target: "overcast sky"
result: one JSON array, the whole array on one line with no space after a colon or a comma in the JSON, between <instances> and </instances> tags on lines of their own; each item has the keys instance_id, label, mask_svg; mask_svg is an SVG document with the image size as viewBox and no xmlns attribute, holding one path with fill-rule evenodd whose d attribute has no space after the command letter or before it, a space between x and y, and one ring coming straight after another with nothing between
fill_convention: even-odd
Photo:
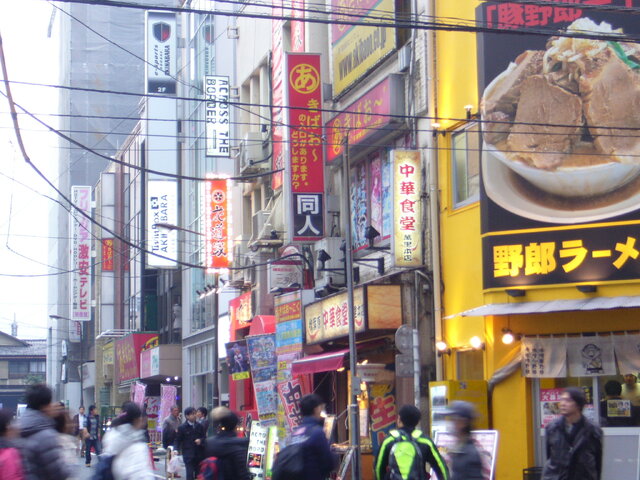
<instances>
[{"instance_id":1,"label":"overcast sky","mask_svg":"<svg viewBox=\"0 0 640 480\"><path fill-rule=\"evenodd\" d=\"M0 331L10 333L14 315L18 325L18 337L23 338L46 338L48 314L57 312L55 304L49 308L47 291L48 257L48 218L52 213L53 202L41 195L57 196L26 164L20 153L12 125L6 98L0 95ZM3 3L0 27L10 80L48 84L58 84L58 30L54 29L52 38L46 37L53 7L44 0L20 0ZM54 180L57 161L58 143L53 135L42 132L43 128L21 115L20 122L27 152L35 164ZM57 89L12 84L13 99L33 113L44 114L57 112ZM56 122L55 117L41 117L49 123ZM25 279L11 275L29 275ZM0 90L5 91L3 82Z\"/></svg>"}]
</instances>

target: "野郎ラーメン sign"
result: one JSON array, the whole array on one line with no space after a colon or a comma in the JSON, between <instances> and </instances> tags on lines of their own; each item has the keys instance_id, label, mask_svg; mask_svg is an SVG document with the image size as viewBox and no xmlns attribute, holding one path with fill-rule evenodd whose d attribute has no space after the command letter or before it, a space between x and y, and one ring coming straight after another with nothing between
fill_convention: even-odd
<instances>
[{"instance_id":1,"label":"\u91ce\u90ce\u30e9\u30fc\u30e1\u30f3 sign","mask_svg":"<svg viewBox=\"0 0 640 480\"><path fill-rule=\"evenodd\" d=\"M311 241L324 237L324 212L323 203L324 181L324 166L322 142L322 115L320 109L322 104L320 66L320 54L311 54L288 53L286 57L287 63L287 75L286 82L287 88L289 128L290 179L293 207L293 241Z\"/></svg>"},{"instance_id":2,"label":"\u91ce\u90ce\u30e9\u30fc\u30e1\u30f3 sign","mask_svg":"<svg viewBox=\"0 0 640 480\"><path fill-rule=\"evenodd\" d=\"M146 21L146 52L145 59L147 63L145 70L146 78L146 93L176 94L176 80L177 66L176 57L177 44L176 13L148 11Z\"/></svg>"},{"instance_id":3,"label":"\u91ce\u90ce\u30e9\u30fc\u30e1\u30f3 sign","mask_svg":"<svg viewBox=\"0 0 640 480\"><path fill-rule=\"evenodd\" d=\"M554 285L634 280L640 277L640 139L628 130L640 128L640 121L628 106L640 101L640 72L636 63L627 57L626 48L640 32L638 20L620 11L587 8L588 4L640 7L639 0L573 1L571 8L553 1L542 1L532 5L493 1L480 2L476 10L477 21L502 31L484 32L478 37L479 81L478 89L481 93L482 141L480 201L484 290ZM550 32L567 32L569 36L527 34L531 27L544 28ZM617 39L570 39L571 33L613 36Z\"/></svg>"},{"instance_id":4,"label":"\u91ce\u90ce\u30e9\u30fc\u30e1\u30f3 sign","mask_svg":"<svg viewBox=\"0 0 640 480\"><path fill-rule=\"evenodd\" d=\"M367 330L397 329L402 323L401 287L397 285L371 285L354 289L355 331L358 333ZM346 336L349 328L349 315L347 303L347 292L331 296L305 307L305 335L307 344L314 344Z\"/></svg>"},{"instance_id":5,"label":"\u91ce\u90ce\u30e9\u30fc\u30e1\u30f3 sign","mask_svg":"<svg viewBox=\"0 0 640 480\"><path fill-rule=\"evenodd\" d=\"M422 266L422 226L421 203L422 190L420 152L415 150L393 150L393 191L394 213L393 220L394 226L393 249L395 265L405 267Z\"/></svg>"},{"instance_id":6,"label":"\u91ce\u90ce\u30e9\u30fc\u30e1\u30f3 sign","mask_svg":"<svg viewBox=\"0 0 640 480\"><path fill-rule=\"evenodd\" d=\"M332 50L333 82L334 94L338 95L360 79L396 48L396 34L394 27L374 26L366 26L369 17L375 17L376 22L385 21L392 24L395 20L395 3L391 0L365 0L357 4L357 17L353 14L354 4L346 0L332 0L332 8L334 16L343 20L353 19L355 25L341 25L337 24L332 26Z\"/></svg>"},{"instance_id":7,"label":"\u91ce\u90ce\u30e9\u30fc\u30e1\u30f3 sign","mask_svg":"<svg viewBox=\"0 0 640 480\"><path fill-rule=\"evenodd\" d=\"M75 208L70 209L70 227L71 247L70 264L71 286L70 290L71 296L71 319L77 321L89 321L91 317L91 228L90 220L91 214L91 186L71 186L71 200Z\"/></svg>"},{"instance_id":8,"label":"\u91ce\u90ce\u30e9\u30fc\u30e1\u30f3 sign","mask_svg":"<svg viewBox=\"0 0 640 480\"><path fill-rule=\"evenodd\" d=\"M230 151L230 117L229 98L230 92L229 77L225 76L204 76L205 112L206 156L225 157L229 157Z\"/></svg>"},{"instance_id":9,"label":"\u91ce\u90ce\u30e9\u30fc\u30e1\u30f3 sign","mask_svg":"<svg viewBox=\"0 0 640 480\"><path fill-rule=\"evenodd\" d=\"M174 268L178 257L177 238L177 230L165 228L157 224L178 225L178 210L177 181L170 181L148 180L147 185L147 250L147 266L154 268Z\"/></svg>"},{"instance_id":10,"label":"\u91ce\u90ce\u30e9\u30fc\u30e1\u30f3 sign","mask_svg":"<svg viewBox=\"0 0 640 480\"><path fill-rule=\"evenodd\" d=\"M231 217L231 190L229 180L221 178L210 178L205 181L205 216L204 220L205 234L205 267L212 272L227 271L232 260Z\"/></svg>"}]
</instances>

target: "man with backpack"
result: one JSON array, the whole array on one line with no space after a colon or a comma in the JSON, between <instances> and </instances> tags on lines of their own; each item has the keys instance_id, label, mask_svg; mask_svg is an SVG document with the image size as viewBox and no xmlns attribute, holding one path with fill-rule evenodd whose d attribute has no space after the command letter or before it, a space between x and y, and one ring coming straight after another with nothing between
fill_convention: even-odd
<instances>
[{"instance_id":1,"label":"man with backpack","mask_svg":"<svg viewBox=\"0 0 640 480\"><path fill-rule=\"evenodd\" d=\"M323 413L325 404L316 393L303 396L299 403L299 408L303 418L299 426L295 429L286 446L277 456L274 464L272 480L325 480L337 466L337 458L331 451L330 446L323 429L324 418Z\"/></svg>"},{"instance_id":2,"label":"man with backpack","mask_svg":"<svg viewBox=\"0 0 640 480\"><path fill-rule=\"evenodd\" d=\"M250 476L247 466L247 455L249 439L238 437L236 431L239 421L239 417L227 407L216 407L211 414L212 423L216 433L205 441L205 459L201 464L200 474L197 480L217 480L222 479L249 480Z\"/></svg>"},{"instance_id":3,"label":"man with backpack","mask_svg":"<svg viewBox=\"0 0 640 480\"><path fill-rule=\"evenodd\" d=\"M421 412L413 405L405 405L400 408L397 423L398 429L391 430L390 434L382 443L375 462L375 472L376 480L427 480L427 464L434 470L439 480L448 480L449 476L446 464L433 441L416 428L421 418Z\"/></svg>"}]
</instances>

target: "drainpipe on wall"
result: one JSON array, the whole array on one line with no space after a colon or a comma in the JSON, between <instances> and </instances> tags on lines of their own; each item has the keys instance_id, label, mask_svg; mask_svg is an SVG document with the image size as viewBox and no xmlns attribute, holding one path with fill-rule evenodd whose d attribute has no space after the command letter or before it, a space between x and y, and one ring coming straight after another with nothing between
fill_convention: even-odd
<instances>
[{"instance_id":1,"label":"drainpipe on wall","mask_svg":"<svg viewBox=\"0 0 640 480\"><path fill-rule=\"evenodd\" d=\"M431 245L433 281L433 314L435 341L442 340L442 304L441 300L442 290L441 286L440 251L439 206L438 171L438 135L427 135L427 159L429 171L428 187L430 219L431 223ZM434 123L438 117L437 106L436 34L434 30L427 30L427 78L428 112ZM435 357L436 373L436 380L443 380L443 370L442 359L437 353ZM435 17L435 0L427 0L427 18Z\"/></svg>"}]
</instances>

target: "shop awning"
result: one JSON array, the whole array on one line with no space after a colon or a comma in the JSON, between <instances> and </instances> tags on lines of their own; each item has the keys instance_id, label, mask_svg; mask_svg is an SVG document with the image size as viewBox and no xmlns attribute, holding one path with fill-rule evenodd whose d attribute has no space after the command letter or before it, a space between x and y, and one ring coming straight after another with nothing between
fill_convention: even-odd
<instances>
[{"instance_id":1,"label":"shop awning","mask_svg":"<svg viewBox=\"0 0 640 480\"><path fill-rule=\"evenodd\" d=\"M473 316L506 315L531 314L570 311L604 310L618 308L640 308L640 296L621 296L617 297L598 297L582 299L511 303L489 304L477 307L446 318L458 316L468 317Z\"/></svg>"},{"instance_id":2,"label":"shop awning","mask_svg":"<svg viewBox=\"0 0 640 480\"><path fill-rule=\"evenodd\" d=\"M349 349L345 349L327 353L307 356L307 357L297 360L292 363L292 375L309 374L336 370L344 365L345 356L349 353Z\"/></svg>"},{"instance_id":3,"label":"shop awning","mask_svg":"<svg viewBox=\"0 0 640 480\"><path fill-rule=\"evenodd\" d=\"M268 334L275 333L275 316L271 315L258 315L253 318L248 335L253 335Z\"/></svg>"}]
</instances>

